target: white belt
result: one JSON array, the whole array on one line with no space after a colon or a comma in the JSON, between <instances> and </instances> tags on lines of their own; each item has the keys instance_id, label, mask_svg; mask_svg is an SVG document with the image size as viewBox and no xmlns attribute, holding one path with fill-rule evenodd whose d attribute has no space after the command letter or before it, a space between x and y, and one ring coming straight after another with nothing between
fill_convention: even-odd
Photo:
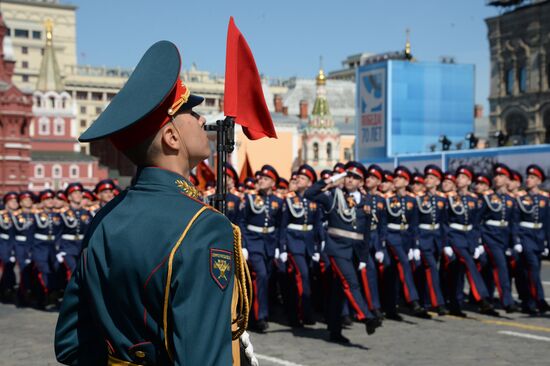
<instances>
[{"instance_id":1,"label":"white belt","mask_svg":"<svg viewBox=\"0 0 550 366\"><path fill-rule=\"evenodd\" d=\"M438 230L440 228L440 224L438 223L434 223L436 224L419 224L419 228L425 230L431 230L429 231Z\"/></svg>"},{"instance_id":2,"label":"white belt","mask_svg":"<svg viewBox=\"0 0 550 366\"><path fill-rule=\"evenodd\" d=\"M252 225L247 225L247 228L248 230L253 232L265 234L274 232L275 231L275 227L263 227Z\"/></svg>"},{"instance_id":3,"label":"white belt","mask_svg":"<svg viewBox=\"0 0 550 366\"><path fill-rule=\"evenodd\" d=\"M309 231L313 230L313 225L309 224L294 224L290 223L292 224L288 224L287 228L300 231Z\"/></svg>"},{"instance_id":4,"label":"white belt","mask_svg":"<svg viewBox=\"0 0 550 366\"><path fill-rule=\"evenodd\" d=\"M328 233L332 235L346 238L356 240L361 240L365 239L363 234L345 230L331 227L329 227L327 231Z\"/></svg>"},{"instance_id":5,"label":"white belt","mask_svg":"<svg viewBox=\"0 0 550 366\"><path fill-rule=\"evenodd\" d=\"M23 242L27 241L27 237L26 236L16 235L15 238L16 241L20 241Z\"/></svg>"},{"instance_id":6,"label":"white belt","mask_svg":"<svg viewBox=\"0 0 550 366\"><path fill-rule=\"evenodd\" d=\"M465 225L457 223L451 223L449 226L454 229L467 232L467 231L471 231L473 227L471 224Z\"/></svg>"},{"instance_id":7,"label":"white belt","mask_svg":"<svg viewBox=\"0 0 550 366\"><path fill-rule=\"evenodd\" d=\"M0 233L0 238L5 240L9 240L9 238L10 238L8 234L2 233Z\"/></svg>"},{"instance_id":8,"label":"white belt","mask_svg":"<svg viewBox=\"0 0 550 366\"><path fill-rule=\"evenodd\" d=\"M541 229L543 226L543 224L541 223L527 222L523 221L519 223L519 226L522 227L532 229Z\"/></svg>"},{"instance_id":9,"label":"white belt","mask_svg":"<svg viewBox=\"0 0 550 366\"><path fill-rule=\"evenodd\" d=\"M396 230L406 230L410 227L409 226L408 224L402 224L388 223L387 226L389 229Z\"/></svg>"},{"instance_id":10,"label":"white belt","mask_svg":"<svg viewBox=\"0 0 550 366\"><path fill-rule=\"evenodd\" d=\"M78 240L82 240L84 237L84 235L79 235L67 234L63 234L62 237L62 239L74 241Z\"/></svg>"},{"instance_id":11,"label":"white belt","mask_svg":"<svg viewBox=\"0 0 550 366\"><path fill-rule=\"evenodd\" d=\"M34 237L35 239L48 241L52 241L56 238L55 237L54 235L48 235L36 233L35 232Z\"/></svg>"},{"instance_id":12,"label":"white belt","mask_svg":"<svg viewBox=\"0 0 550 366\"><path fill-rule=\"evenodd\" d=\"M490 226L501 227L508 227L508 221L502 220L489 220L485 221L485 224Z\"/></svg>"},{"instance_id":13,"label":"white belt","mask_svg":"<svg viewBox=\"0 0 550 366\"><path fill-rule=\"evenodd\" d=\"M372 230L376 230L377 228L377 224L371 224L370 228L371 232Z\"/></svg>"}]
</instances>

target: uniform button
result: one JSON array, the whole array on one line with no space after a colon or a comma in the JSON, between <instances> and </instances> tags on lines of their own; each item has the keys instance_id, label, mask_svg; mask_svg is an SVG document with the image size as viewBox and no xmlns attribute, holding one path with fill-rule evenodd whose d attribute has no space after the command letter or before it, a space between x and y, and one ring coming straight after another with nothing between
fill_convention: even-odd
<instances>
[{"instance_id":1,"label":"uniform button","mask_svg":"<svg viewBox=\"0 0 550 366\"><path fill-rule=\"evenodd\" d=\"M144 358L146 356L145 352L144 352L140 350L139 350L135 352L135 356L138 358Z\"/></svg>"}]
</instances>

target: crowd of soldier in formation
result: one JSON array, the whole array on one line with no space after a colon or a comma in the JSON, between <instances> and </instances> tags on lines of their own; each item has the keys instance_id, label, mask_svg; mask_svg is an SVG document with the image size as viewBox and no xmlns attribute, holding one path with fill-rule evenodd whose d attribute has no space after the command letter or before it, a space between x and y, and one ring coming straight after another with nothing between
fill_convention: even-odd
<instances>
[{"instance_id":1,"label":"crowd of soldier in formation","mask_svg":"<svg viewBox=\"0 0 550 366\"><path fill-rule=\"evenodd\" d=\"M273 167L266 165L241 186L236 172L229 164L226 168L228 190L227 217L240 226L243 236L243 251L252 273L254 295L251 327L261 332L268 328L269 308L274 299L283 299L290 325L298 327L315 323L315 310L320 310L327 322L331 341L347 343L341 329L353 319L364 323L368 334L373 334L385 318L401 322L403 310L421 318L431 318L432 314L466 317L465 304L486 315L499 316L498 307L508 313L520 311L535 316L548 311L540 276L542 257L547 256L550 231L549 194L540 188L545 179L544 169L531 164L523 175L502 164L495 165L491 176L476 174L470 166L460 166L455 172L444 172L436 165L427 165L421 175L401 166L390 172L372 164L368 168L357 162L349 162L321 172L319 180L312 166L302 165L288 181L281 179ZM214 196L210 186L204 193L206 203ZM512 278L518 294L519 302L512 297Z\"/></svg>"},{"instance_id":2,"label":"crowd of soldier in formation","mask_svg":"<svg viewBox=\"0 0 550 366\"><path fill-rule=\"evenodd\" d=\"M87 229L98 210L113 198L120 191L111 179L99 181L93 192L87 190L79 183L70 183L65 190L55 192L49 189L43 190L38 195L30 191L16 192L8 192L3 195L3 207L0 211L0 296L2 302L14 303L19 306L31 306L39 308L56 308L62 298L63 291L78 261L82 247L82 242Z\"/></svg>"}]
</instances>

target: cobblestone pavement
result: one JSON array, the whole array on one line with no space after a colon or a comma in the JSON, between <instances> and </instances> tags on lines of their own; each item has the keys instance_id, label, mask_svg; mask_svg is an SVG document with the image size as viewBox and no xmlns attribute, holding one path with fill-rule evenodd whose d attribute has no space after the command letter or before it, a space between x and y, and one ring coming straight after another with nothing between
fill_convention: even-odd
<instances>
[{"instance_id":1,"label":"cobblestone pavement","mask_svg":"<svg viewBox=\"0 0 550 366\"><path fill-rule=\"evenodd\" d=\"M327 334L324 324L320 324L302 329L292 329L284 325L271 323L267 334L250 334L262 366L342 365L469 365L550 365L550 316L531 318L521 314L504 315L499 318L487 317L468 311L469 318L464 319L448 316L425 320L405 316L406 321L399 323L387 320L374 336L367 336L361 324L356 324L343 332L353 342L349 347L326 342ZM58 313L16 308L12 305L0 305L0 366L56 365L53 349L53 333ZM550 264L546 263L543 268L546 294L550 298Z\"/></svg>"}]
</instances>

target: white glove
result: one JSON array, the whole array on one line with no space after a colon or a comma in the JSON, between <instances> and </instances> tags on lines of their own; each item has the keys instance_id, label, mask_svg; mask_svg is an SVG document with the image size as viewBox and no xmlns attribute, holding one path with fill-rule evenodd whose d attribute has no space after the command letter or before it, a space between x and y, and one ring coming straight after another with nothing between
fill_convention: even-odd
<instances>
[{"instance_id":1,"label":"white glove","mask_svg":"<svg viewBox=\"0 0 550 366\"><path fill-rule=\"evenodd\" d=\"M62 251L57 254L56 255L57 260L59 263L63 263L64 261L64 257L66 254L67 253Z\"/></svg>"},{"instance_id":2,"label":"white glove","mask_svg":"<svg viewBox=\"0 0 550 366\"><path fill-rule=\"evenodd\" d=\"M245 260L248 260L249 256L249 254L246 248L242 248L242 253Z\"/></svg>"},{"instance_id":3,"label":"white glove","mask_svg":"<svg viewBox=\"0 0 550 366\"><path fill-rule=\"evenodd\" d=\"M543 258L544 257L548 257L549 253L550 252L548 248L545 248L542 253Z\"/></svg>"},{"instance_id":4,"label":"white glove","mask_svg":"<svg viewBox=\"0 0 550 366\"><path fill-rule=\"evenodd\" d=\"M280 255L280 251L277 247L275 250L275 259L279 259Z\"/></svg>"},{"instance_id":5,"label":"white glove","mask_svg":"<svg viewBox=\"0 0 550 366\"><path fill-rule=\"evenodd\" d=\"M415 261L419 261L421 256L421 253L419 249L414 249L413 252L414 259Z\"/></svg>"},{"instance_id":6,"label":"white glove","mask_svg":"<svg viewBox=\"0 0 550 366\"><path fill-rule=\"evenodd\" d=\"M480 251L480 247L478 247L480 246L476 247L474 251L473 258L477 260L480 256L481 255Z\"/></svg>"},{"instance_id":7,"label":"white glove","mask_svg":"<svg viewBox=\"0 0 550 366\"><path fill-rule=\"evenodd\" d=\"M483 245L479 245L477 248L479 249L480 256L484 254L485 253L485 249Z\"/></svg>"},{"instance_id":8,"label":"white glove","mask_svg":"<svg viewBox=\"0 0 550 366\"><path fill-rule=\"evenodd\" d=\"M255 366L259 366L259 363L257 359L254 354L254 351L252 343L250 342L250 338L249 333L245 331L241 336L240 339L242 344L245 349L245 353L246 357L250 360L251 365Z\"/></svg>"},{"instance_id":9,"label":"white glove","mask_svg":"<svg viewBox=\"0 0 550 366\"><path fill-rule=\"evenodd\" d=\"M27 265L31 263L31 259L27 258L28 259L25 259L24 263Z\"/></svg>"},{"instance_id":10,"label":"white glove","mask_svg":"<svg viewBox=\"0 0 550 366\"><path fill-rule=\"evenodd\" d=\"M15 263L16 262L16 258L15 256L11 256L10 255L9 260L11 263Z\"/></svg>"},{"instance_id":11,"label":"white glove","mask_svg":"<svg viewBox=\"0 0 550 366\"><path fill-rule=\"evenodd\" d=\"M283 252L281 253L280 254L279 259L280 259L282 263L284 263L288 260L288 256L287 252Z\"/></svg>"},{"instance_id":12,"label":"white glove","mask_svg":"<svg viewBox=\"0 0 550 366\"><path fill-rule=\"evenodd\" d=\"M319 262L320 260L320 253L314 253L312 256L312 260L315 262Z\"/></svg>"},{"instance_id":13,"label":"white glove","mask_svg":"<svg viewBox=\"0 0 550 366\"><path fill-rule=\"evenodd\" d=\"M512 254L512 249L508 248L507 250L506 248L505 255L507 256L511 256Z\"/></svg>"},{"instance_id":14,"label":"white glove","mask_svg":"<svg viewBox=\"0 0 550 366\"><path fill-rule=\"evenodd\" d=\"M518 244L514 245L514 250L518 253L522 253L523 249L523 248L521 244Z\"/></svg>"},{"instance_id":15,"label":"white glove","mask_svg":"<svg viewBox=\"0 0 550 366\"><path fill-rule=\"evenodd\" d=\"M410 249L408 253L408 260L411 261L414 259L414 254L413 249Z\"/></svg>"},{"instance_id":16,"label":"white glove","mask_svg":"<svg viewBox=\"0 0 550 366\"><path fill-rule=\"evenodd\" d=\"M443 249L444 252L447 257L449 258L453 257L454 253L453 249L451 248L453 247L445 246Z\"/></svg>"},{"instance_id":17,"label":"white glove","mask_svg":"<svg viewBox=\"0 0 550 366\"><path fill-rule=\"evenodd\" d=\"M345 177L347 174L347 172L342 172L344 173L341 173L334 175L329 178L330 183L334 183Z\"/></svg>"},{"instance_id":18,"label":"white glove","mask_svg":"<svg viewBox=\"0 0 550 366\"><path fill-rule=\"evenodd\" d=\"M376 259L378 263L383 263L384 257L384 252L382 251L377 251L375 254L375 259Z\"/></svg>"},{"instance_id":19,"label":"white glove","mask_svg":"<svg viewBox=\"0 0 550 366\"><path fill-rule=\"evenodd\" d=\"M360 271L366 268L366 263L364 262L360 262L358 268L359 272Z\"/></svg>"},{"instance_id":20,"label":"white glove","mask_svg":"<svg viewBox=\"0 0 550 366\"><path fill-rule=\"evenodd\" d=\"M322 241L321 244L321 252L323 252L325 247L325 241Z\"/></svg>"}]
</instances>

